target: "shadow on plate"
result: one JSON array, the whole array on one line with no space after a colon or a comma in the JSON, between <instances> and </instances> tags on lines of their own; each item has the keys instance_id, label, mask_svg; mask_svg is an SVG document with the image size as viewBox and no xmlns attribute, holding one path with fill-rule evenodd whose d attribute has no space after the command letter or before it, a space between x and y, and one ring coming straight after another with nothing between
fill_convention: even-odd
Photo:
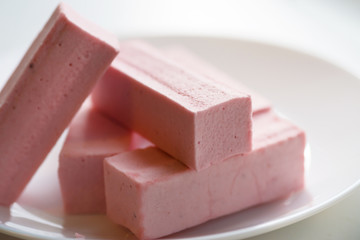
<instances>
[{"instance_id":1,"label":"shadow on plate","mask_svg":"<svg viewBox=\"0 0 360 240\"><path fill-rule=\"evenodd\" d=\"M5 224L10 218L10 209L7 207L0 206L0 224Z\"/></svg>"},{"instance_id":2,"label":"shadow on plate","mask_svg":"<svg viewBox=\"0 0 360 240\"><path fill-rule=\"evenodd\" d=\"M115 224L108 219L105 215L69 215L64 217L63 228L62 233L64 237L71 238L77 237L79 238L83 237L86 239L100 239L104 240L111 239L138 240L129 230L125 228Z\"/></svg>"}]
</instances>

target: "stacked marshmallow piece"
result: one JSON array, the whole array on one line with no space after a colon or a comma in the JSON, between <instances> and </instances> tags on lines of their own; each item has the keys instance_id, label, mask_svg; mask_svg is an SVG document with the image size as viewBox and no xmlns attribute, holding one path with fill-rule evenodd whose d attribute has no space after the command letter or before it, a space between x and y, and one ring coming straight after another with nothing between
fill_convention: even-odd
<instances>
[{"instance_id":1,"label":"stacked marshmallow piece","mask_svg":"<svg viewBox=\"0 0 360 240\"><path fill-rule=\"evenodd\" d=\"M106 159L104 169L107 215L115 222L127 227L140 239L151 239L161 237L252 206L288 196L292 192L302 188L304 181L304 159L305 135L303 131L289 121L279 117L272 109L270 103L258 94L251 95L256 103L255 111L247 112L246 107L242 106L247 115L252 117L252 150L247 152L234 152L221 159L216 158L204 167L198 168L185 160L175 157L171 152L159 147L158 135L150 135L135 123L130 122L142 121L145 126L153 126L152 113L170 119L175 112L165 111L171 108L162 107L157 111L157 107L162 106L160 102L151 103L158 93L154 94L154 86L149 86L144 78L150 78L154 81L167 81L157 71L167 76L166 70L154 67L154 72L147 68L147 64L156 65L156 61L166 61L170 70L174 67L182 69L175 81L182 81L182 77L189 79L185 73L202 75L201 80L219 87L218 89L234 89L234 95L247 89L213 68L187 51L168 51L167 54L175 59L181 56L184 62L178 62L167 59L157 50L148 45L136 43L124 43L121 48L122 52L127 48L137 49L119 55L112 65L115 70L111 75L105 75L93 91L93 101L97 109L144 134L155 143L155 147L123 153ZM208 127L203 131L216 132L210 140L218 143L211 146L219 149L227 147L217 135L221 131L226 132L226 127L233 124L243 131L248 131L236 121L221 121L217 118L213 129ZM143 109L142 114L148 110L147 114L138 119L134 108ZM173 102L169 93L165 93L161 100ZM230 112L222 112L220 107L218 111L221 120L228 119L224 115ZM152 56L152 58L143 57L136 51L142 51ZM197 122L193 121L194 125L188 124L184 127L197 128ZM224 86L219 86L221 76L224 76ZM215 119L208 115L204 122ZM174 85L192 87L178 82ZM227 137L234 139L230 130ZM191 61L191 67L183 67ZM164 127L156 130L169 131ZM196 143L197 139L192 139L191 143ZM126 101L123 96L129 96ZM173 80L168 80L171 84Z\"/></svg>"}]
</instances>

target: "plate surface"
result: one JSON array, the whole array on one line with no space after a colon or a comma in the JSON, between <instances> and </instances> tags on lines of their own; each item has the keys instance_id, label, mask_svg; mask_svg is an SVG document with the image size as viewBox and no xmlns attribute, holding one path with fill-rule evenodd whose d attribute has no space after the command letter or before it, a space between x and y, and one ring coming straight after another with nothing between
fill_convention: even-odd
<instances>
[{"instance_id":1,"label":"plate surface","mask_svg":"<svg viewBox=\"0 0 360 240\"><path fill-rule=\"evenodd\" d=\"M320 59L295 51L261 43L238 40L191 37L161 37L146 39L159 46L184 45L221 69L262 94L272 101L276 109L305 129L311 149L311 167L307 170L306 189L286 199L256 207L218 219L164 238L165 239L241 239L261 234L290 224L310 216L330 206L350 193L360 182L360 149L357 145L357 137L360 133L360 81L352 75L332 64ZM57 158L64 136L64 134L16 203L10 209L0 207L0 231L10 235L32 239L73 239L82 235L89 239L136 239L129 231L113 224L104 216L63 216L62 211L62 202L57 177ZM0 57L0 89L21 56L21 54Z\"/></svg>"}]
</instances>

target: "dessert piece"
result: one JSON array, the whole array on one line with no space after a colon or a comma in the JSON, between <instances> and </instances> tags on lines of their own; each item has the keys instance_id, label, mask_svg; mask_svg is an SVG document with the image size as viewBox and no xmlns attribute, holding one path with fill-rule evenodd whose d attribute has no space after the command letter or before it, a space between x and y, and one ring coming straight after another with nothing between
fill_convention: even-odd
<instances>
[{"instance_id":1,"label":"dessert piece","mask_svg":"<svg viewBox=\"0 0 360 240\"><path fill-rule=\"evenodd\" d=\"M58 172L61 190L64 204L65 212L72 214L92 214L105 213L106 206L105 204L104 187L103 164L104 158L123 152L140 148L151 146L150 142L120 125L92 108L90 103L86 102L71 122L68 134L60 154Z\"/></svg>"},{"instance_id":2,"label":"dessert piece","mask_svg":"<svg viewBox=\"0 0 360 240\"><path fill-rule=\"evenodd\" d=\"M119 121L127 127L138 132L163 150L193 169L201 170L223 159L238 153L251 151L252 136L251 123L251 100L249 96L227 87L195 73L187 70L166 58L154 48L143 43L131 42L121 45L121 52L105 75L97 84L92 94L93 101L96 108Z\"/></svg>"},{"instance_id":3,"label":"dessert piece","mask_svg":"<svg viewBox=\"0 0 360 240\"><path fill-rule=\"evenodd\" d=\"M118 43L116 38L83 19L65 5L60 4L37 37L4 87L0 94L0 205L9 206L15 201L75 114L97 81L104 73L118 52Z\"/></svg>"},{"instance_id":4,"label":"dessert piece","mask_svg":"<svg viewBox=\"0 0 360 240\"><path fill-rule=\"evenodd\" d=\"M303 131L286 120L280 118L271 112L254 115L254 148L250 153L236 155L199 172L192 170L157 148L152 147L116 155L105 160L105 188L107 207L107 214L115 223L120 224L128 228L140 239L151 239L161 237L249 207L284 197L303 187L304 181L304 158L305 136Z\"/></svg>"},{"instance_id":5,"label":"dessert piece","mask_svg":"<svg viewBox=\"0 0 360 240\"><path fill-rule=\"evenodd\" d=\"M209 78L220 83L225 84L238 90L242 92L246 93L250 95L252 100L252 108L253 114L269 110L272 107L270 101L265 98L256 92L250 89L241 83L242 82L237 81L219 70L187 49L183 47L179 46L172 46L174 47L169 47L164 50L167 56L187 67L202 74L208 78Z\"/></svg>"}]
</instances>

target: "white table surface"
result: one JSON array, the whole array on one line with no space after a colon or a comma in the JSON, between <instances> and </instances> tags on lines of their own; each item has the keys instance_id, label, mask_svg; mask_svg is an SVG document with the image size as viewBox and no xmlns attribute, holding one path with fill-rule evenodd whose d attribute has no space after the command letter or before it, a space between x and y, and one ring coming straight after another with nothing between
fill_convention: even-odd
<instances>
[{"instance_id":1,"label":"white table surface","mask_svg":"<svg viewBox=\"0 0 360 240\"><path fill-rule=\"evenodd\" d=\"M119 1L111 0L105 1L87 0L69 1L68 3L80 13L98 24L122 37L157 35L187 35L214 36L251 39L272 43L289 47L315 55L334 63L352 73L360 79L360 1L311 0L241 1L191 1L187 0L177 1L158 0L154 1L125 0ZM284 228L249 239L256 240L311 239L324 240L347 239L360 239L360 188L357 188L350 196L326 210L314 216ZM6 55L14 51L19 52L25 51L58 2L54 0L22 1L0 1L0 55ZM13 240L17 239L0 233L0 240Z\"/></svg>"}]
</instances>

